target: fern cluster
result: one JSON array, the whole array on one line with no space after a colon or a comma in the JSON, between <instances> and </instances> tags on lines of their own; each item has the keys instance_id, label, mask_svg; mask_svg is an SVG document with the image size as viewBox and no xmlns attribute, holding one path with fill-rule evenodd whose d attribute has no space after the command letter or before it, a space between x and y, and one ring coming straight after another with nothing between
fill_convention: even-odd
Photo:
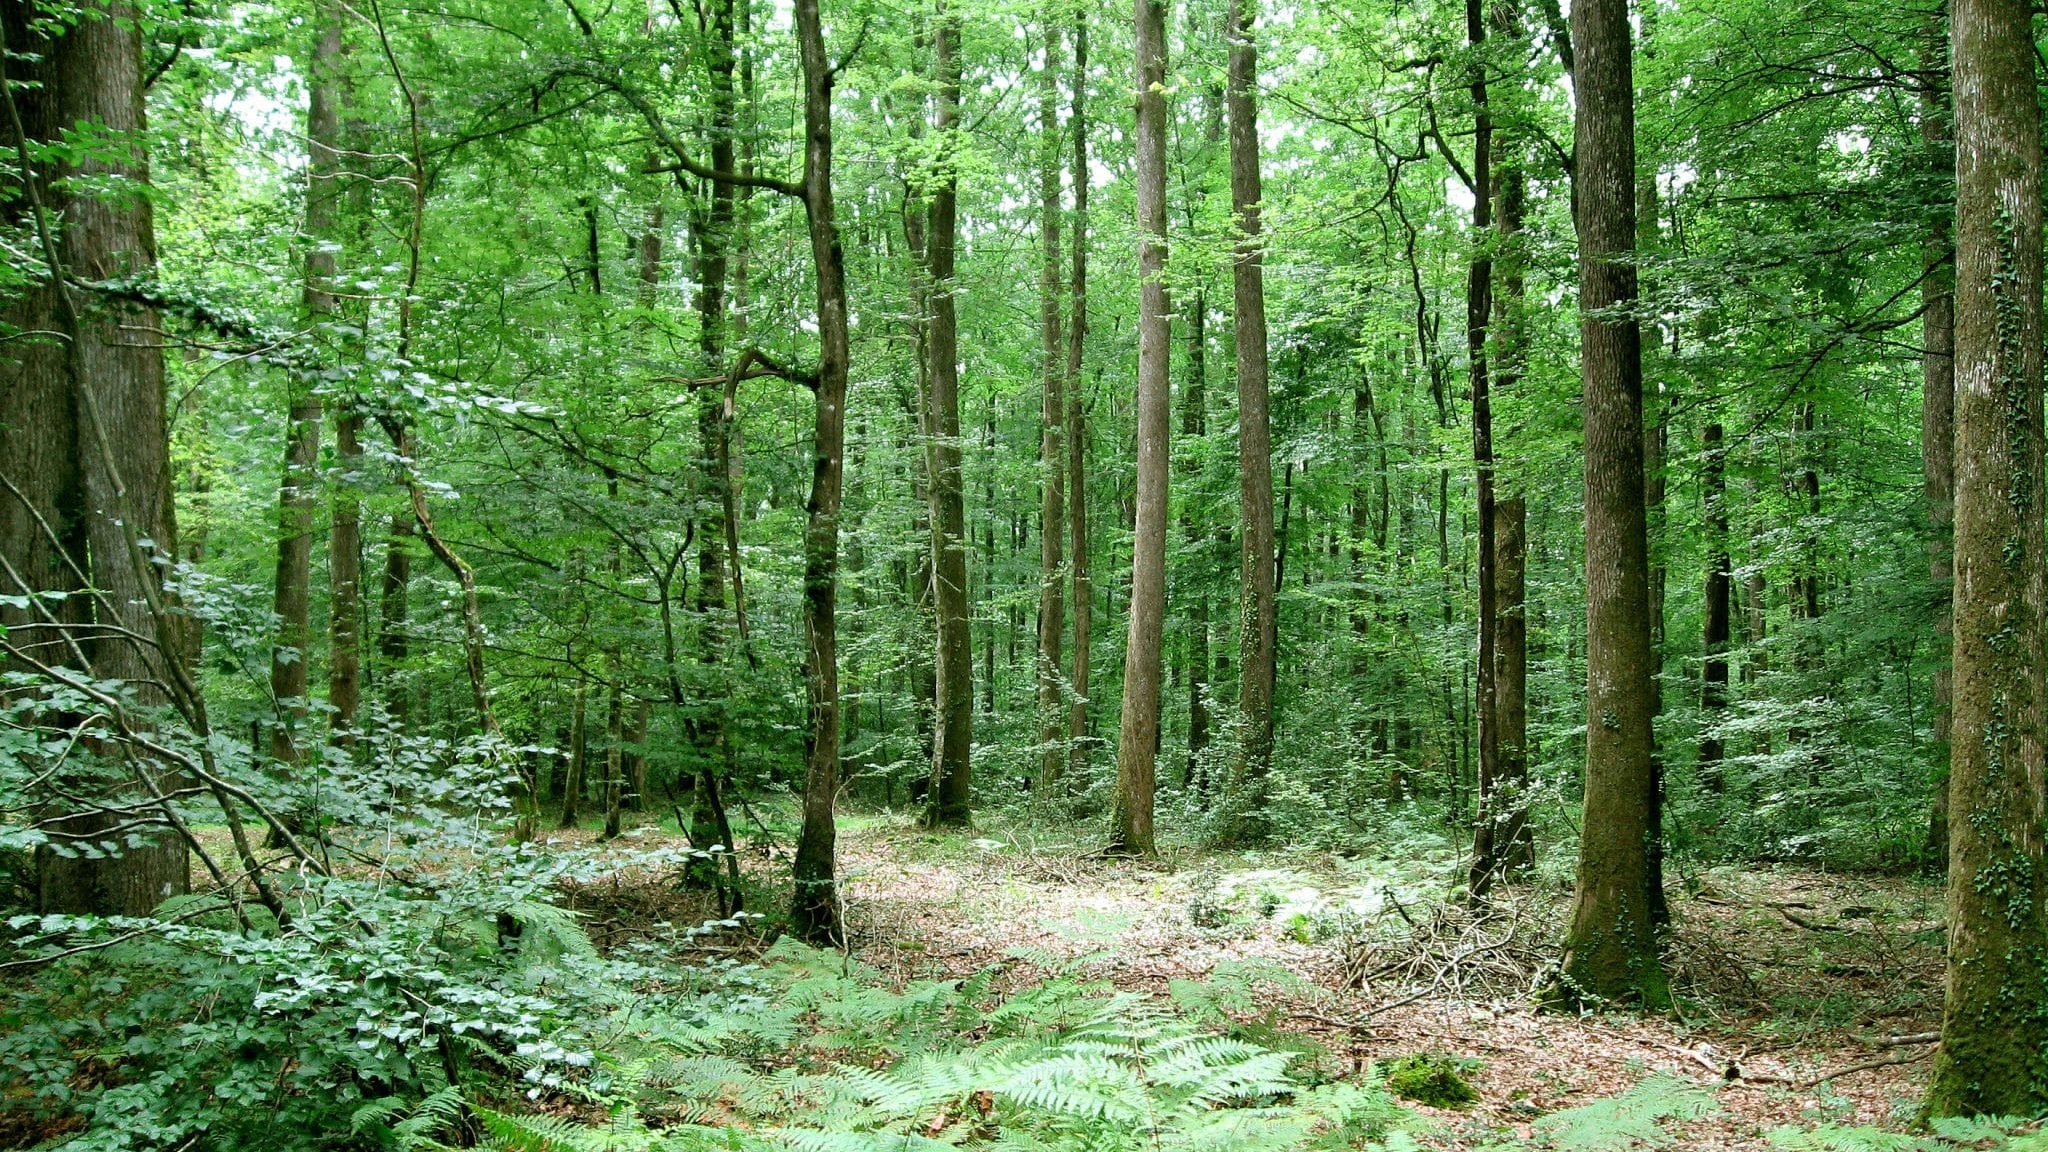
<instances>
[{"instance_id":1,"label":"fern cluster","mask_svg":"<svg viewBox=\"0 0 2048 1152\"><path fill-rule=\"evenodd\" d=\"M612 1152L783 1149L820 1152L949 1148L1058 1152L1413 1147L1397 1130L1408 1118L1377 1082L1314 1084L1296 1070L1297 1055L1210 1030L1161 1002L1062 975L1006 995L995 994L993 972L960 982L918 982L896 991L845 958L784 943L758 966L726 974L677 1013L656 1013L614 1052L620 1082L601 1120L575 1121L519 1109L479 1110L486 1147L529 1150L603 1149Z\"/></svg>"}]
</instances>

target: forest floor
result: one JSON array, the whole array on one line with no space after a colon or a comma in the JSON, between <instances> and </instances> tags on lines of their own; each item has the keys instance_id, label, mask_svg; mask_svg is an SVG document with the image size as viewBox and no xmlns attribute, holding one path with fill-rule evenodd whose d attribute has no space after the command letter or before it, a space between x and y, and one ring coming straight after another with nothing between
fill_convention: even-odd
<instances>
[{"instance_id":1,"label":"forest floor","mask_svg":"<svg viewBox=\"0 0 2048 1152\"><path fill-rule=\"evenodd\" d=\"M1059 972L1223 1009L1241 1023L1310 1039L1347 1072L1416 1052L1459 1059L1479 1099L1465 1109L1420 1109L1440 1121L1431 1145L1452 1150L1527 1134L1538 1116L1614 1096L1656 1073L1713 1089L1719 1108L1701 1118L1670 1122L1675 1148L1764 1149L1772 1128L1834 1124L1905 1128L1919 1100L1940 1012L1940 890L1921 880L1776 867L1715 870L1672 883L1673 933L1668 961L1680 1010L1666 1016L1561 1014L1534 1010L1527 995L1553 948L1569 893L1561 876L1516 887L1489 918L1475 919L1454 900L1454 863L1405 852L1382 860L1289 850L1255 854L1172 849L1151 863L1098 859L1080 841L1035 838L1029 829L928 834L900 816L853 816L841 823L840 868L853 954L891 979L956 978L994 969L998 987L1028 984ZM648 916L683 921L671 884L645 908L627 891L582 894L598 941Z\"/></svg>"}]
</instances>

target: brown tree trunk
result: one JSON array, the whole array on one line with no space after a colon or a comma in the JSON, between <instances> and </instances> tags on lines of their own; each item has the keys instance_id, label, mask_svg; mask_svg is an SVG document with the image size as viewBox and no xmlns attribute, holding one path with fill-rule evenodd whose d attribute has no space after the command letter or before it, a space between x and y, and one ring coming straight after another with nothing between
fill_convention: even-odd
<instances>
[{"instance_id":1,"label":"brown tree trunk","mask_svg":"<svg viewBox=\"0 0 2048 1152\"><path fill-rule=\"evenodd\" d=\"M330 731L335 742L345 747L352 745L361 701L361 655L362 569L361 505L354 486L362 468L361 417L351 411L337 411L335 429L337 481L334 487L330 538L329 669L328 702L331 710Z\"/></svg>"},{"instance_id":2,"label":"brown tree trunk","mask_svg":"<svg viewBox=\"0 0 2048 1152\"><path fill-rule=\"evenodd\" d=\"M1088 123L1086 113L1088 6L1076 5L1074 19L1074 47L1070 124L1073 139L1071 177L1075 199L1067 337L1065 439L1067 467L1070 588L1073 620L1073 645L1067 737L1069 780L1081 780L1087 764L1088 714L1092 604L1085 474L1087 430L1082 381L1087 324L1086 285L1089 168L1087 156Z\"/></svg>"},{"instance_id":3,"label":"brown tree trunk","mask_svg":"<svg viewBox=\"0 0 2048 1152\"><path fill-rule=\"evenodd\" d=\"M126 306L80 311L69 290L53 276L18 289L0 313L12 332L60 332L62 340L16 340L0 365L0 473L21 492L0 495L0 553L14 573L0 588L10 595L78 591L80 573L103 596L71 596L50 621L32 625L28 609L5 609L8 648L52 665L67 663L75 639L97 678L129 682L139 704L163 704L171 666L189 663L191 642L165 613L160 558L177 557L164 392L163 342L154 310ZM122 0L87 2L85 16L65 29L28 25L50 14L12 0L0 7L6 55L0 83L16 86L1 124L10 164L32 165L30 151L87 126L120 142L73 167L62 162L40 172L16 172L0 210L10 224L31 236L38 262L84 281L152 274L155 262L153 216L147 196L97 197L61 182L122 177L147 186L141 38L136 10ZM37 906L45 913L148 915L164 898L187 891L187 844L164 828L149 842L102 860L37 852ZM79 813L63 823L66 834L88 835L122 822L106 813Z\"/></svg>"},{"instance_id":4,"label":"brown tree trunk","mask_svg":"<svg viewBox=\"0 0 2048 1152\"><path fill-rule=\"evenodd\" d=\"M698 829L709 829L730 849L720 778L728 776L735 754L728 729L731 689L726 665L727 553L737 541L728 436L732 414L727 412L725 396L734 390L705 388L698 397L699 474L709 490L696 505L698 550L695 612L698 624L699 659L709 672L709 698L690 727L699 763L691 830L692 846L703 847ZM723 376L730 369L727 353L727 294L730 256L735 240L736 189L729 180L713 178L706 210L691 221L696 232L699 353L706 378ZM734 171L738 127L736 25L738 0L719 0L710 6L711 24L707 63L713 122L709 155L712 169L721 173ZM644 308L652 308L661 273L659 206L642 245L640 267ZM715 886L720 867L714 859L704 869ZM681 705L679 685L671 684L672 704ZM644 795L644 779L635 784Z\"/></svg>"},{"instance_id":5,"label":"brown tree trunk","mask_svg":"<svg viewBox=\"0 0 2048 1152\"><path fill-rule=\"evenodd\" d=\"M614 678L610 686L606 725L603 790L605 817L600 839L609 841L618 837L622 830L622 816L625 794L623 770L624 719L622 672L615 654L608 661L608 674Z\"/></svg>"},{"instance_id":6,"label":"brown tree trunk","mask_svg":"<svg viewBox=\"0 0 2048 1152\"><path fill-rule=\"evenodd\" d=\"M1039 73L1040 189L1041 422L1040 457L1042 500L1040 523L1040 583L1037 654L1037 700L1041 749L1038 794L1048 797L1066 759L1062 739L1066 719L1062 705L1064 609L1062 553L1066 532L1065 483L1066 464L1063 443L1065 354L1061 303L1061 177L1062 141L1058 121L1058 70L1061 65L1063 30L1059 21L1060 4L1047 3L1041 17L1045 59Z\"/></svg>"},{"instance_id":7,"label":"brown tree trunk","mask_svg":"<svg viewBox=\"0 0 2048 1152\"><path fill-rule=\"evenodd\" d=\"M1499 805L1499 753L1496 690L1498 639L1495 475L1487 333L1493 310L1493 203L1496 193L1492 174L1493 130L1485 69L1486 14L1482 0L1466 0L1466 24L1469 49L1474 57L1469 85L1475 109L1472 179L1473 249L1468 268L1466 334L1471 387L1473 452L1475 471L1477 645L1474 705L1477 734L1476 781L1477 811L1467 889L1474 899L1483 898L1499 871L1495 821Z\"/></svg>"},{"instance_id":8,"label":"brown tree trunk","mask_svg":"<svg viewBox=\"0 0 2048 1152\"><path fill-rule=\"evenodd\" d=\"M937 618L937 693L931 786L924 821L927 826L964 826L970 822L970 760L974 704L970 613L968 599L955 294L955 254L958 240L956 150L960 102L959 20L942 7L932 36L937 89L936 127L941 146L941 170L932 193L927 238L932 300L929 330L930 488Z\"/></svg>"},{"instance_id":9,"label":"brown tree trunk","mask_svg":"<svg viewBox=\"0 0 2048 1152\"><path fill-rule=\"evenodd\" d=\"M317 325L328 321L338 311L331 284L336 272L343 190L337 178L340 165L343 44L343 17L333 3L314 4L315 41L309 73L307 238L304 303L310 319ZM360 584L360 510L351 486L360 463L360 419L344 402L336 414L335 449L338 476L332 492L332 522L329 540L329 729L338 743L349 744L359 701L360 658L356 645ZM317 428L311 437L317 461ZM352 340L344 345L352 349L360 346Z\"/></svg>"},{"instance_id":10,"label":"brown tree trunk","mask_svg":"<svg viewBox=\"0 0 2048 1152\"><path fill-rule=\"evenodd\" d=\"M1208 793L1211 784L1202 777L1201 762L1209 741L1208 675L1211 658L1209 640L1210 617L1206 585L1208 575L1205 563L1186 582L1187 639L1186 679L1188 719L1183 785L1198 796ZM1181 435L1193 442L1206 434L1206 396L1207 290L1198 285L1192 294L1187 314L1187 371L1181 397ZM1182 471L1187 484L1182 496L1180 523L1186 543L1199 550L1206 544L1199 511L1201 452L1191 445Z\"/></svg>"},{"instance_id":11,"label":"brown tree trunk","mask_svg":"<svg viewBox=\"0 0 2048 1152\"><path fill-rule=\"evenodd\" d=\"M1239 645L1241 741L1229 792L1228 838L1242 842L1262 841L1270 831L1265 808L1274 732L1273 702L1277 672L1277 629L1274 600L1276 576L1269 408L1267 332L1263 282L1262 195L1256 107L1257 51L1253 39L1253 0L1231 0L1228 21L1229 48L1226 99L1228 116L1232 206L1238 240L1233 255L1233 293L1239 433L1242 608Z\"/></svg>"},{"instance_id":12,"label":"brown tree trunk","mask_svg":"<svg viewBox=\"0 0 2048 1152\"><path fill-rule=\"evenodd\" d=\"M288 764L296 764L302 755L301 729L308 710L310 639L310 574L320 429L324 418L322 400L307 385L296 384L290 401L284 466L279 488L278 539L274 577L273 611L279 624L272 645L270 688L277 715L270 729L270 756Z\"/></svg>"},{"instance_id":13,"label":"brown tree trunk","mask_svg":"<svg viewBox=\"0 0 2048 1152\"><path fill-rule=\"evenodd\" d=\"M294 373L287 374L289 396L284 458L278 493L278 525L272 605L277 621L270 666L270 690L277 714L269 735L272 759L296 765L303 754L303 728L309 705L311 563L323 402L312 381ZM340 131L336 69L340 62L342 33L339 22L324 3L317 5L309 83L307 193L304 223L308 243L303 262L303 308L315 327L329 323L336 309L332 286L336 263L332 250L337 231L339 190L336 182Z\"/></svg>"},{"instance_id":14,"label":"brown tree trunk","mask_svg":"<svg viewBox=\"0 0 2048 1152\"><path fill-rule=\"evenodd\" d=\"M565 772L562 790L562 806L559 827L566 830L576 827L580 818L579 807L586 785L587 745L587 678L579 673L576 681L572 704L569 762Z\"/></svg>"},{"instance_id":15,"label":"brown tree trunk","mask_svg":"<svg viewBox=\"0 0 2048 1152\"><path fill-rule=\"evenodd\" d=\"M1661 1008L1669 998L1654 935L1649 860L1653 685L1644 489L1640 332L1630 310L1637 296L1633 262L1635 178L1633 92L1627 0L1577 0L1570 13L1575 60L1575 219L1579 250L1585 485L1588 676L1585 792L1577 882L1554 999L1569 1002L1614 1000Z\"/></svg>"},{"instance_id":16,"label":"brown tree trunk","mask_svg":"<svg viewBox=\"0 0 2048 1152\"><path fill-rule=\"evenodd\" d=\"M1931 687L1934 741L1942 766L1933 793L1925 855L1938 866L1945 863L1947 852L1948 798L1946 772L1951 734L1952 672L1947 656L1952 644L1951 586L1953 577L1951 555L1955 494L1954 247L1950 220L1936 215L1922 243L1922 437L1924 502L1929 527L1928 550L1929 576L1941 599L1935 616L1937 663ZM1933 21L1920 86L1920 129L1930 168L1946 175L1954 172L1953 142L1949 137L1948 78L1939 18Z\"/></svg>"},{"instance_id":17,"label":"brown tree trunk","mask_svg":"<svg viewBox=\"0 0 2048 1152\"><path fill-rule=\"evenodd\" d=\"M1954 733L1951 761L1946 984L1943 1028L1924 1107L1927 1115L2039 1115L2048 1105L2048 1000L2043 999L2048 877L2043 848L2044 702L2044 609L2044 506L2042 398L2042 154L2030 6L2022 0L1956 0L1951 4L1957 157L1955 250Z\"/></svg>"},{"instance_id":18,"label":"brown tree trunk","mask_svg":"<svg viewBox=\"0 0 2048 1152\"><path fill-rule=\"evenodd\" d=\"M1729 671L1727 654L1731 638L1732 566L1728 536L1729 522L1726 501L1726 451L1723 426L1717 421L1708 423L1702 431L1702 490L1707 533L1708 561L1704 590L1703 665L1700 697L1702 712L1697 773L1701 788L1716 793L1722 791L1725 745L1718 731L1728 705Z\"/></svg>"},{"instance_id":19,"label":"brown tree trunk","mask_svg":"<svg viewBox=\"0 0 2048 1152\"><path fill-rule=\"evenodd\" d=\"M408 618L411 548L415 534L413 519L408 512L394 512L388 528L381 583L378 647L379 662L378 673L383 682L386 711L391 721L402 728L407 727L410 711L409 685L404 675L409 652Z\"/></svg>"},{"instance_id":20,"label":"brown tree trunk","mask_svg":"<svg viewBox=\"0 0 2048 1152\"><path fill-rule=\"evenodd\" d=\"M836 592L839 515L843 482L844 418L849 352L844 255L835 225L831 175L832 146L831 103L834 69L826 54L819 0L795 0L794 19L804 83L805 153L802 189L816 281L820 358L816 379L812 485L806 508L804 629L807 718L803 815L794 868L795 892L791 920L793 933L806 940L836 942L841 938L835 878L836 821L834 809L840 762L839 698L836 653Z\"/></svg>"},{"instance_id":21,"label":"brown tree trunk","mask_svg":"<svg viewBox=\"0 0 2048 1152\"><path fill-rule=\"evenodd\" d=\"M1171 303L1165 277L1167 259L1166 210L1165 0L1135 0L1136 134L1140 296L1136 483L1131 598L1120 723L1117 783L1109 851L1145 856L1154 853L1153 806L1161 687L1165 560L1168 513Z\"/></svg>"}]
</instances>

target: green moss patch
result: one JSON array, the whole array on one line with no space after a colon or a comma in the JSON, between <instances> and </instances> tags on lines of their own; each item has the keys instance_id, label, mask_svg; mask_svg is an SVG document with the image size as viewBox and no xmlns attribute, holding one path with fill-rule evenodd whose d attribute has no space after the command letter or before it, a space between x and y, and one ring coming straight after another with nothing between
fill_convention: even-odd
<instances>
[{"instance_id":1,"label":"green moss patch","mask_svg":"<svg viewBox=\"0 0 2048 1152\"><path fill-rule=\"evenodd\" d=\"M1427 1106L1439 1108L1461 1108L1478 1101L1478 1095L1463 1074L1477 1067L1477 1061L1434 1053L1414 1053L1399 1058L1384 1066L1386 1087L1398 1096Z\"/></svg>"}]
</instances>

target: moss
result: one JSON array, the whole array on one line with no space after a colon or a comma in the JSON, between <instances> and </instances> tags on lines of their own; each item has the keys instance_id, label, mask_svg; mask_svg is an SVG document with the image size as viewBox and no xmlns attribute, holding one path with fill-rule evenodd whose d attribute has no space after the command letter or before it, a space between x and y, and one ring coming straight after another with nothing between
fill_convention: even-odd
<instances>
[{"instance_id":1,"label":"moss","mask_svg":"<svg viewBox=\"0 0 2048 1152\"><path fill-rule=\"evenodd\" d=\"M1479 1096L1464 1076L1464 1072L1476 1067L1476 1061L1434 1053L1415 1053L1395 1059L1385 1067L1385 1082L1388 1089L1401 1097L1427 1106L1441 1108L1461 1108L1477 1101Z\"/></svg>"}]
</instances>

